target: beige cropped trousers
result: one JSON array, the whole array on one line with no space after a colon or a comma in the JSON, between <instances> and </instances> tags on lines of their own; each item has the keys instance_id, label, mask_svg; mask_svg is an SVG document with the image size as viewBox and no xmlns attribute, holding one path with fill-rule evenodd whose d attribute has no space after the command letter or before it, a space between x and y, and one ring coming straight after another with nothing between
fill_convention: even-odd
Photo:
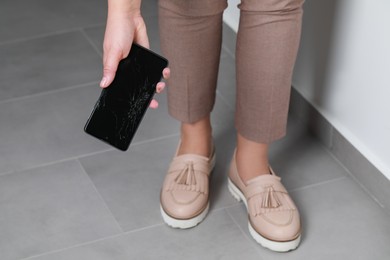
<instances>
[{"instance_id":1,"label":"beige cropped trousers","mask_svg":"<svg viewBox=\"0 0 390 260\"><path fill-rule=\"evenodd\" d=\"M292 74L300 40L303 0L242 0L238 6L240 10L240 21L237 35L236 56L236 98L235 127L240 134L247 139L260 143L269 143L282 137L286 134L287 119L291 86ZM227 0L159 0L159 19L162 54L167 57L170 63L171 76L168 82L168 105L170 115L184 123L193 123L209 115L213 108L215 101L222 37L222 14L227 5Z\"/></svg>"}]
</instances>

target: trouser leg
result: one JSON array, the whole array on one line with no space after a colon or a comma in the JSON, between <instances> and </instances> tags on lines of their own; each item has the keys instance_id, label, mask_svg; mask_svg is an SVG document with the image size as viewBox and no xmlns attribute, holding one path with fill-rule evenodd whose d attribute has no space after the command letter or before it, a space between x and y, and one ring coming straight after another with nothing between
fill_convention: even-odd
<instances>
[{"instance_id":1,"label":"trouser leg","mask_svg":"<svg viewBox=\"0 0 390 260\"><path fill-rule=\"evenodd\" d=\"M170 61L171 76L168 82L168 101L169 113L175 118L185 123L193 123L209 115L213 108L214 104L220 56L222 35L222 15L223 11L226 7L226 1L216 0L190 0L186 1L170 0L161 0L159 3L159 19L161 46L163 54Z\"/></svg>"},{"instance_id":2,"label":"trouser leg","mask_svg":"<svg viewBox=\"0 0 390 260\"><path fill-rule=\"evenodd\" d=\"M298 48L300 40L303 0L242 0L240 6L240 22L237 41L236 56L237 92L235 124L238 132L247 139L261 143L269 143L284 136L286 132L287 118L293 68L295 63Z\"/></svg>"}]
</instances>

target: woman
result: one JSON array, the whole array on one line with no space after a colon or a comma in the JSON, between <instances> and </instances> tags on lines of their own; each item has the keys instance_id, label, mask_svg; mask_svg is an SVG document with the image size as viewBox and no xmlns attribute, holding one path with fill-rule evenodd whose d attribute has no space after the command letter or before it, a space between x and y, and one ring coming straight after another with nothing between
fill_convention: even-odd
<instances>
[{"instance_id":1,"label":"woman","mask_svg":"<svg viewBox=\"0 0 390 260\"><path fill-rule=\"evenodd\" d=\"M303 0L242 0L240 6L240 22L237 38L236 59L237 93L235 121L237 132L237 146L230 164L228 187L234 197L243 201L247 207L250 233L257 242L273 251L287 251L295 249L299 245L301 234L300 216L297 209L280 180L271 169L268 160L268 151L270 143L285 136L292 73L300 38ZM188 228L196 226L206 217L209 207L209 178L215 162L210 116L214 103L222 37L222 14L227 5L227 0L159 0L159 20L162 53L170 60L170 69L165 69L163 73L169 84L168 95L169 113L181 123L181 139L163 184L160 200L163 219L169 225L175 228ZM118 62L128 54L132 41L149 48L145 25L140 12L141 0L108 0L108 15L104 43L104 68L101 87L107 87L113 79ZM165 85L161 82L157 86L157 92L161 92ZM156 107L158 102L152 101L151 106Z\"/></svg>"}]
</instances>

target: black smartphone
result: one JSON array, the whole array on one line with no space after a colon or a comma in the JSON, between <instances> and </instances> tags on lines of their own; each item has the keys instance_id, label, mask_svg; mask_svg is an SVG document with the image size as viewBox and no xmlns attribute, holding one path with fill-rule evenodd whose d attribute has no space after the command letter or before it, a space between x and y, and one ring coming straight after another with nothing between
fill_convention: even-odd
<instances>
[{"instance_id":1,"label":"black smartphone","mask_svg":"<svg viewBox=\"0 0 390 260\"><path fill-rule=\"evenodd\" d=\"M85 132L123 151L127 150L155 93L157 83L162 79L162 70L168 66L167 59L139 45L133 43L128 57L120 61L114 80L107 88L103 89L99 98L84 128Z\"/></svg>"}]
</instances>

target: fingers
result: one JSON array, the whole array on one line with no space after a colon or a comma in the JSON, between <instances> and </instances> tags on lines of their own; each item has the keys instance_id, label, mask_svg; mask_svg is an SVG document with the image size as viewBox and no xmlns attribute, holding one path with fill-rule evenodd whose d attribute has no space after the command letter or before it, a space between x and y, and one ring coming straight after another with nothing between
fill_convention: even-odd
<instances>
[{"instance_id":1,"label":"fingers","mask_svg":"<svg viewBox=\"0 0 390 260\"><path fill-rule=\"evenodd\" d=\"M170 75L170 69L169 68L165 68L163 71L163 78L165 79L169 79Z\"/></svg>"},{"instance_id":2,"label":"fingers","mask_svg":"<svg viewBox=\"0 0 390 260\"><path fill-rule=\"evenodd\" d=\"M150 104L149 107L153 109L156 109L158 106L158 102L154 99L153 99Z\"/></svg>"},{"instance_id":3,"label":"fingers","mask_svg":"<svg viewBox=\"0 0 390 260\"><path fill-rule=\"evenodd\" d=\"M156 87L156 93L161 93L165 87L165 83L163 82L159 82Z\"/></svg>"},{"instance_id":4,"label":"fingers","mask_svg":"<svg viewBox=\"0 0 390 260\"><path fill-rule=\"evenodd\" d=\"M110 85L114 79L118 64L121 59L125 58L131 48L131 44L133 41L149 49L149 42L146 27L144 22L141 16L135 16L137 17L132 17L130 22L121 20L111 19L111 23L107 22L107 26L105 36L105 43L107 39L108 44L106 45L108 48L104 50L103 65L103 76L100 85L103 89L104 88Z\"/></svg>"},{"instance_id":5,"label":"fingers","mask_svg":"<svg viewBox=\"0 0 390 260\"><path fill-rule=\"evenodd\" d=\"M105 52L104 51L103 66L103 76L100 85L103 89L104 88L110 85L114 79L118 64L122 57L122 51L118 50L112 48Z\"/></svg>"},{"instance_id":6,"label":"fingers","mask_svg":"<svg viewBox=\"0 0 390 260\"><path fill-rule=\"evenodd\" d=\"M161 93L164 89L166 85L165 82L159 82L156 87L156 93ZM170 75L170 70L169 68L165 68L163 71L163 78L166 79L164 80L169 79Z\"/></svg>"},{"instance_id":7,"label":"fingers","mask_svg":"<svg viewBox=\"0 0 390 260\"><path fill-rule=\"evenodd\" d=\"M164 82L159 82L158 84L157 82L156 89L156 93L160 93L164 90L165 86L166 86ZM149 107L153 109L159 108L158 107L158 102L154 99L153 99L150 104Z\"/></svg>"}]
</instances>

